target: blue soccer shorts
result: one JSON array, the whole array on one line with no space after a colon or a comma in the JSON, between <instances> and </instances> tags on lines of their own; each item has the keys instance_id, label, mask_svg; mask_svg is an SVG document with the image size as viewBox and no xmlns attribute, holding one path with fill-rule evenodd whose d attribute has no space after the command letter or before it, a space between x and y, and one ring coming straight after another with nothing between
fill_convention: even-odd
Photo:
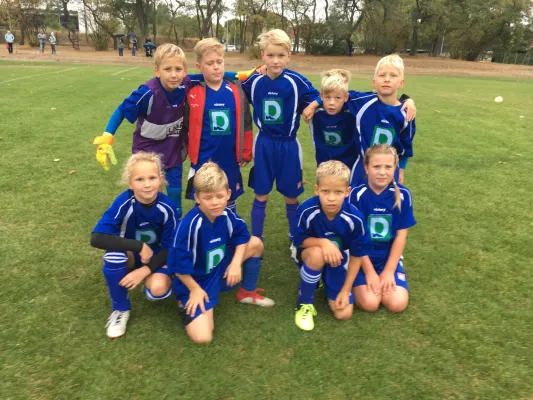
<instances>
[{"instance_id":1,"label":"blue soccer shorts","mask_svg":"<svg viewBox=\"0 0 533 400\"><path fill-rule=\"evenodd\" d=\"M404 288L408 291L408 284L406 275L403 266L403 257L401 257L397 267L394 274L395 280L396 285ZM367 284L365 276L363 271L361 267L355 279L354 286L355 287ZM379 269L381 270L376 270L379 276L384 269Z\"/></svg>"},{"instance_id":2,"label":"blue soccer shorts","mask_svg":"<svg viewBox=\"0 0 533 400\"><path fill-rule=\"evenodd\" d=\"M303 158L301 146L298 140L277 140L260 134L256 136L254 143L254 157L253 166L250 172L249 185L254 191L256 195L267 195L272 191L274 182L276 182L276 188L279 193L288 198L295 198L304 192L303 181Z\"/></svg>"},{"instance_id":3,"label":"blue soccer shorts","mask_svg":"<svg viewBox=\"0 0 533 400\"><path fill-rule=\"evenodd\" d=\"M230 201L234 201L244 193L243 183L241 171L239 165L235 163L235 166L226 168L220 168L225 172L228 179L229 188L231 191ZM194 187L193 182L194 176L196 172L202 165L196 166L191 164L191 166L188 177L188 180L185 197L190 200L194 200Z\"/></svg>"}]
</instances>

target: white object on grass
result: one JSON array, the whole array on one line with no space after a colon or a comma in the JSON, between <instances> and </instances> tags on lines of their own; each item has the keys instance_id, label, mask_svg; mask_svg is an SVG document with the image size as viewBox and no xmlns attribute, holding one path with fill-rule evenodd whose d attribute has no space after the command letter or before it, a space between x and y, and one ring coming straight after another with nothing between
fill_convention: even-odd
<instances>
[{"instance_id":1,"label":"white object on grass","mask_svg":"<svg viewBox=\"0 0 533 400\"><path fill-rule=\"evenodd\" d=\"M499 103L503 102L503 98L502 96L498 96L493 100L497 103Z\"/></svg>"}]
</instances>

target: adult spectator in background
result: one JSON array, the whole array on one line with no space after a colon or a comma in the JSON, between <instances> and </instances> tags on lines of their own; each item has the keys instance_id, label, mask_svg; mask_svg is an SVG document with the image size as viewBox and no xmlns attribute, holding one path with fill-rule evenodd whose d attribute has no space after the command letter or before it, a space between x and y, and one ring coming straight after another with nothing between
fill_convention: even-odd
<instances>
[{"instance_id":1,"label":"adult spectator in background","mask_svg":"<svg viewBox=\"0 0 533 400\"><path fill-rule=\"evenodd\" d=\"M132 52L132 56L136 56L137 43L137 39L134 37L133 37L131 42Z\"/></svg>"},{"instance_id":2,"label":"adult spectator in background","mask_svg":"<svg viewBox=\"0 0 533 400\"><path fill-rule=\"evenodd\" d=\"M56 54L56 43L57 41L54 32L51 32L49 39L49 41L51 46L52 54Z\"/></svg>"},{"instance_id":3,"label":"adult spectator in background","mask_svg":"<svg viewBox=\"0 0 533 400\"><path fill-rule=\"evenodd\" d=\"M40 53L43 54L44 54L45 45L46 41L46 35L45 35L43 30L42 30L38 33L37 38L39 39L40 47Z\"/></svg>"},{"instance_id":4,"label":"adult spectator in background","mask_svg":"<svg viewBox=\"0 0 533 400\"><path fill-rule=\"evenodd\" d=\"M6 34L5 33L5 38L6 46L8 50L9 54L11 54L13 53L13 49L14 35L8 30Z\"/></svg>"}]
</instances>

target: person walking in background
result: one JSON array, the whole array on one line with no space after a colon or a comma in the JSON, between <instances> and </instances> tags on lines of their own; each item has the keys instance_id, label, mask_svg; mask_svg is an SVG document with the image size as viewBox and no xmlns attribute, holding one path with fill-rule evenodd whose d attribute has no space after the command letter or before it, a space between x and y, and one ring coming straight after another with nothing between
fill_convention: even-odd
<instances>
[{"instance_id":1,"label":"person walking in background","mask_svg":"<svg viewBox=\"0 0 533 400\"><path fill-rule=\"evenodd\" d=\"M40 48L39 52L42 54L44 54L45 45L46 41L46 35L45 35L43 30L42 30L38 33L37 37L39 40L40 44Z\"/></svg>"},{"instance_id":2,"label":"person walking in background","mask_svg":"<svg viewBox=\"0 0 533 400\"><path fill-rule=\"evenodd\" d=\"M134 36L131 43L132 47L132 56L136 56L137 42L137 40Z\"/></svg>"},{"instance_id":3,"label":"person walking in background","mask_svg":"<svg viewBox=\"0 0 533 400\"><path fill-rule=\"evenodd\" d=\"M13 49L14 35L8 30L6 34L5 33L5 38L6 46L8 50L8 53L11 54L13 53Z\"/></svg>"},{"instance_id":4,"label":"person walking in background","mask_svg":"<svg viewBox=\"0 0 533 400\"><path fill-rule=\"evenodd\" d=\"M117 45L118 49L119 56L123 56L124 46L123 40L121 39L119 39L118 46Z\"/></svg>"},{"instance_id":5,"label":"person walking in background","mask_svg":"<svg viewBox=\"0 0 533 400\"><path fill-rule=\"evenodd\" d=\"M51 47L52 50L52 54L56 54L56 40L57 42L54 32L51 32L49 40Z\"/></svg>"}]
</instances>

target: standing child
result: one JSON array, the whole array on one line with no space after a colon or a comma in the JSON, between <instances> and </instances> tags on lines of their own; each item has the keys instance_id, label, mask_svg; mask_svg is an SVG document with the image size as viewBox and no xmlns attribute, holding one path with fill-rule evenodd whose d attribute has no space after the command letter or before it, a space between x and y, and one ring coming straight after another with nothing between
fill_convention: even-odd
<instances>
[{"instance_id":1,"label":"standing child","mask_svg":"<svg viewBox=\"0 0 533 400\"><path fill-rule=\"evenodd\" d=\"M407 188L395 182L394 175L399 160L395 149L387 144L371 146L365 153L364 166L368 181L361 185L352 189L349 200L354 205L364 214L372 242L372 247L368 257L363 260L362 269L358 274L355 283L355 300L359 307L366 311L372 312L376 311L382 302L391 312L401 312L406 308L408 301L408 289L407 280L403 266L403 253L406 243L408 229L416 224L413 212L411 193Z\"/></svg>"},{"instance_id":2,"label":"standing child","mask_svg":"<svg viewBox=\"0 0 533 400\"><path fill-rule=\"evenodd\" d=\"M306 78L296 72L286 69L291 56L291 41L287 34L278 28L260 35L259 40L262 59L267 69L267 76L255 72L243 83L243 87L254 109L254 120L259 129L254 146L254 164L250 174L249 186L254 189L255 195L251 213L252 235L263 237L267 201L275 181L277 191L284 195L286 206L286 215L289 225L289 234L291 242L296 230L296 211L298 207L298 197L304 190L302 172L302 149L296 137L300 121L300 115L305 107L319 99L319 93Z\"/></svg>"},{"instance_id":3,"label":"standing child","mask_svg":"<svg viewBox=\"0 0 533 400\"><path fill-rule=\"evenodd\" d=\"M172 237L177 225L175 207L167 196L159 192L160 187L166 183L160 157L154 153L139 152L129 158L124 169L122 180L129 189L119 195L94 228L91 238L91 246L106 250L102 271L107 283L112 303L113 312L109 318L107 326L107 335L111 338L121 337L126 331L131 307L128 290L132 290L145 280L144 293L151 300L164 299L171 294L171 275L166 265L168 250L172 243Z\"/></svg>"},{"instance_id":4,"label":"standing child","mask_svg":"<svg viewBox=\"0 0 533 400\"><path fill-rule=\"evenodd\" d=\"M11 54L13 53L13 49L14 35L8 30L6 34L5 35L5 40L9 54Z\"/></svg>"},{"instance_id":5,"label":"standing child","mask_svg":"<svg viewBox=\"0 0 533 400\"><path fill-rule=\"evenodd\" d=\"M157 48L157 46L153 43L151 42L150 38L146 38L145 42L143 45L145 52L146 57L153 57L153 50Z\"/></svg>"},{"instance_id":6,"label":"standing child","mask_svg":"<svg viewBox=\"0 0 533 400\"><path fill-rule=\"evenodd\" d=\"M125 47L123 42L122 38L120 38L117 45L119 56L123 56L124 48Z\"/></svg>"},{"instance_id":7,"label":"standing child","mask_svg":"<svg viewBox=\"0 0 533 400\"><path fill-rule=\"evenodd\" d=\"M52 54L56 54L56 43L57 41L54 32L51 32L49 39L50 45L51 45L52 53Z\"/></svg>"},{"instance_id":8,"label":"standing child","mask_svg":"<svg viewBox=\"0 0 533 400\"><path fill-rule=\"evenodd\" d=\"M203 75L203 82L191 89L186 97L189 107L189 138L188 151L191 162L186 198L193 199L193 180L195 172L207 161L214 161L226 173L231 191L228 207L235 213L236 209L235 200L244 193L240 168L245 166L252 158L252 146L253 142L252 121L248 101L243 91L240 81L235 82L224 79L224 45L211 37L198 42L194 49L197 62L196 66Z\"/></svg>"},{"instance_id":9,"label":"standing child","mask_svg":"<svg viewBox=\"0 0 533 400\"><path fill-rule=\"evenodd\" d=\"M350 170L341 162L332 160L320 164L316 172L315 196L302 203L298 209L298 230L293 244L300 247L302 263L300 270L300 286L295 317L295 323L301 330L311 331L314 327L313 317L317 315L314 305L314 292L322 275L330 308L337 319L344 320L351 318L353 311L353 301L352 288L361 264L361 257L368 254L369 237L361 214L356 208L344 201L350 192L349 182L350 178Z\"/></svg>"},{"instance_id":10,"label":"standing child","mask_svg":"<svg viewBox=\"0 0 533 400\"><path fill-rule=\"evenodd\" d=\"M178 276L172 281L177 299L184 306L186 314L184 318L187 334L195 343L208 343L212 341L214 326L213 309L218 303L219 293L230 289L242 280L241 286L237 294L237 300L242 303L255 304L261 306L274 306L274 301L259 294L262 290L256 287L259 275L263 250L262 241L256 237L250 237L245 222L226 206L231 194L226 175L215 163L207 162L195 173L194 182L196 205L185 215L176 232L173 247L170 252L168 262L169 269Z\"/></svg>"},{"instance_id":11,"label":"standing child","mask_svg":"<svg viewBox=\"0 0 533 400\"><path fill-rule=\"evenodd\" d=\"M136 37L133 37L131 44L132 48L132 56L136 56L137 45L137 41Z\"/></svg>"},{"instance_id":12,"label":"standing child","mask_svg":"<svg viewBox=\"0 0 533 400\"><path fill-rule=\"evenodd\" d=\"M167 192L177 208L178 219L181 215L182 165L187 153L186 128L184 124L185 106L185 96L191 85L191 80L185 76L187 72L185 54L179 47L172 44L162 44L155 53L154 77L132 92L115 111L111 117L103 135L97 137L93 143L98 145L96 157L105 170L109 169L107 160L116 165L116 160L112 147L115 133L125 117L131 123L138 121L133 135L132 152L149 151L161 154L166 176L168 181Z\"/></svg>"}]
</instances>

